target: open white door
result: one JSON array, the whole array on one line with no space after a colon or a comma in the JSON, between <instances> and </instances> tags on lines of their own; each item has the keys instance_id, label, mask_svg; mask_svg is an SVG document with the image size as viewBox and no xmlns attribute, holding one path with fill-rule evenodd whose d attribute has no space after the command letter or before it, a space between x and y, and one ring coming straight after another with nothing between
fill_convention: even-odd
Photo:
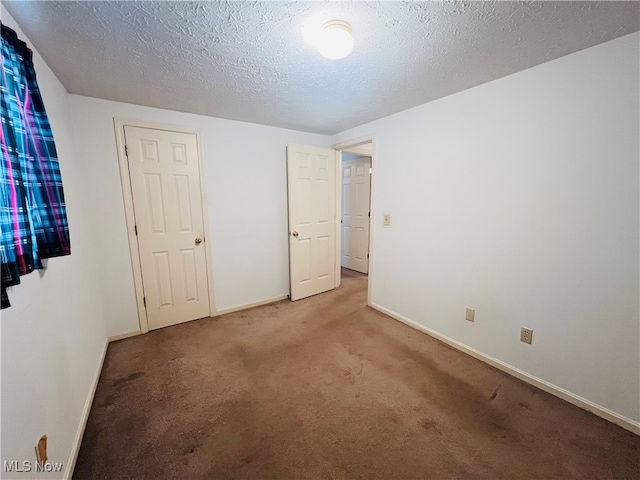
<instances>
[{"instance_id":1,"label":"open white door","mask_svg":"<svg viewBox=\"0 0 640 480\"><path fill-rule=\"evenodd\" d=\"M336 248L336 152L331 149L295 144L290 144L287 150L290 260L291 299L296 300L330 290L335 288Z\"/></svg>"},{"instance_id":2,"label":"open white door","mask_svg":"<svg viewBox=\"0 0 640 480\"><path fill-rule=\"evenodd\" d=\"M371 157L361 157L348 161L343 160L342 171L342 266L352 270L367 274L368 270L370 206L370 185Z\"/></svg>"}]
</instances>

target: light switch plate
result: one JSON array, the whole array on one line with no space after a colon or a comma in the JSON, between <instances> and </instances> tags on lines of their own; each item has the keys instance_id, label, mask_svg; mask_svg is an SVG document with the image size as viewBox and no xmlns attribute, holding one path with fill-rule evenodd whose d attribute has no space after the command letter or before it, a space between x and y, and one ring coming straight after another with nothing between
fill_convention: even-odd
<instances>
[{"instance_id":1,"label":"light switch plate","mask_svg":"<svg viewBox=\"0 0 640 480\"><path fill-rule=\"evenodd\" d=\"M466 309L465 318L467 321L474 322L475 316L475 309L467 308Z\"/></svg>"},{"instance_id":2,"label":"light switch plate","mask_svg":"<svg viewBox=\"0 0 640 480\"><path fill-rule=\"evenodd\" d=\"M390 227L391 225L391 213L389 212L383 212L383 226L386 227Z\"/></svg>"}]
</instances>

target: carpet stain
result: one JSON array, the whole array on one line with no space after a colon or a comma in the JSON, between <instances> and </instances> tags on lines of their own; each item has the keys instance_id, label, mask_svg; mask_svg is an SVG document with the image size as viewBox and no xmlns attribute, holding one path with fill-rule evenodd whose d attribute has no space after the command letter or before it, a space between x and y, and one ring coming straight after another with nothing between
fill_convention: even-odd
<instances>
[{"instance_id":1,"label":"carpet stain","mask_svg":"<svg viewBox=\"0 0 640 480\"><path fill-rule=\"evenodd\" d=\"M111 386L114 390L118 392L128 387L128 384L144 376L146 373L139 371L141 372L136 372L129 374L125 377L122 377L114 379L109 382Z\"/></svg>"},{"instance_id":2,"label":"carpet stain","mask_svg":"<svg viewBox=\"0 0 640 480\"><path fill-rule=\"evenodd\" d=\"M437 424L432 420L428 419L423 419L420 424L422 428L428 431L433 430L441 436L443 435L442 431L438 428Z\"/></svg>"},{"instance_id":3,"label":"carpet stain","mask_svg":"<svg viewBox=\"0 0 640 480\"><path fill-rule=\"evenodd\" d=\"M501 387L501 385L498 385L489 398L489 402L490 401L494 400L497 396L498 392Z\"/></svg>"},{"instance_id":4,"label":"carpet stain","mask_svg":"<svg viewBox=\"0 0 640 480\"><path fill-rule=\"evenodd\" d=\"M202 447L202 444L195 444L197 445L193 445L186 448L183 454L184 455L189 455L193 454Z\"/></svg>"}]
</instances>

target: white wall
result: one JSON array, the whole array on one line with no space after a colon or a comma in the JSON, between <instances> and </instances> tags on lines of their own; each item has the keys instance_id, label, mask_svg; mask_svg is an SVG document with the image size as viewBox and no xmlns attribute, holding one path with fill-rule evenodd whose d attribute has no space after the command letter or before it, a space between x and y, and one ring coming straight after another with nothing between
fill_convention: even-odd
<instances>
[{"instance_id":1,"label":"white wall","mask_svg":"<svg viewBox=\"0 0 640 480\"><path fill-rule=\"evenodd\" d=\"M83 162L83 176L93 180L89 201L92 205L92 227L99 256L94 263L99 266L103 280L102 303L109 311L108 332L110 336L128 333L139 329L115 140L113 118L117 116L200 129L203 146L203 159L209 207L211 235L206 244L212 253L215 303L217 311L261 301L289 293L286 167L286 144L301 143L322 146L329 146L330 137L271 127L71 95L70 100L76 138L76 154Z\"/></svg>"},{"instance_id":2,"label":"white wall","mask_svg":"<svg viewBox=\"0 0 640 480\"><path fill-rule=\"evenodd\" d=\"M34 51L34 60L39 84L54 134L62 173L70 227L71 255L47 260L47 270L34 272L22 278L22 284L9 289L11 307L2 311L0 321L1 343L1 460L35 461L34 448L41 435L47 434L50 462L63 462L65 470L70 468L69 459L78 429L81 424L82 413L105 348L106 334L97 281L96 257L88 228L85 189L87 182L79 174L78 163L73 151L73 142L67 92L38 54ZM30 43L2 5L2 23L16 30L21 39ZM0 473L5 478L17 478L18 474ZM32 471L23 478L35 478ZM45 474L38 474L38 478L50 478Z\"/></svg>"},{"instance_id":3,"label":"white wall","mask_svg":"<svg viewBox=\"0 0 640 480\"><path fill-rule=\"evenodd\" d=\"M640 420L639 241L639 33L635 33L439 100L382 119L334 136L333 144L374 133L376 144L372 302L636 422ZM520 326L534 328L533 345L518 342ZM477 308L475 324L464 320L465 307ZM392 211L392 228L382 228L382 211Z\"/></svg>"}]
</instances>

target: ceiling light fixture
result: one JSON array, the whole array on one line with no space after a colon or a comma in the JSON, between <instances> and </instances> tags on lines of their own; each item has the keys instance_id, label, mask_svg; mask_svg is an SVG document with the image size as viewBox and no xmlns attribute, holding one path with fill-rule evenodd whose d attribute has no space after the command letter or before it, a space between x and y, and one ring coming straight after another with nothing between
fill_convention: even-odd
<instances>
[{"instance_id":1,"label":"ceiling light fixture","mask_svg":"<svg viewBox=\"0 0 640 480\"><path fill-rule=\"evenodd\" d=\"M326 23L322 26L315 40L316 47L322 55L329 59L334 60L343 58L350 54L353 48L354 43L351 31L351 26L346 21L334 20Z\"/></svg>"}]
</instances>

